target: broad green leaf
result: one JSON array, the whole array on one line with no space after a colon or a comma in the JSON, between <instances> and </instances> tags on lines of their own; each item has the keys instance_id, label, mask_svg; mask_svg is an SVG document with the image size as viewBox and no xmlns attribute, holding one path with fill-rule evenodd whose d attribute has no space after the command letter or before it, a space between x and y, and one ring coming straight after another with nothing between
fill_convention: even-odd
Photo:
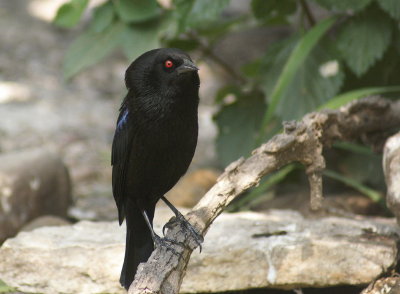
<instances>
[{"instance_id":1,"label":"broad green leaf","mask_svg":"<svg viewBox=\"0 0 400 294\"><path fill-rule=\"evenodd\" d=\"M142 24L138 24L127 26L124 33L123 37L122 48L124 53L129 60L133 60L145 52L152 49L158 48L160 47L158 33L160 26L160 21L157 20L150 23Z\"/></svg>"},{"instance_id":2,"label":"broad green leaf","mask_svg":"<svg viewBox=\"0 0 400 294\"><path fill-rule=\"evenodd\" d=\"M66 53L63 66L64 77L68 79L82 70L96 63L108 54L121 43L121 39L124 33L125 25L120 22L115 22L105 30L99 33L87 31L82 34L71 44Z\"/></svg>"},{"instance_id":3,"label":"broad green leaf","mask_svg":"<svg viewBox=\"0 0 400 294\"><path fill-rule=\"evenodd\" d=\"M216 18L212 20L205 22L200 25L196 27L198 34L207 38L209 43L211 44L216 41L220 41L222 35L223 35L236 29L243 29L242 23L248 18L245 16L241 16L232 18L230 17Z\"/></svg>"},{"instance_id":4,"label":"broad green leaf","mask_svg":"<svg viewBox=\"0 0 400 294\"><path fill-rule=\"evenodd\" d=\"M355 100L372 95L374 95L395 92L400 92L400 86L392 86L390 87L375 87L359 89L344 93L334 97L324 104L318 107L318 110L327 109L336 109L354 100Z\"/></svg>"},{"instance_id":5,"label":"broad green leaf","mask_svg":"<svg viewBox=\"0 0 400 294\"><path fill-rule=\"evenodd\" d=\"M315 47L298 70L292 81L288 85L279 102L276 109L276 115L285 120L299 119L309 112L314 111L320 105L326 102L338 93L343 83L344 75L337 60L335 60L335 55L329 50L335 45L321 42L315 46Z\"/></svg>"},{"instance_id":6,"label":"broad green leaf","mask_svg":"<svg viewBox=\"0 0 400 294\"><path fill-rule=\"evenodd\" d=\"M240 97L237 97L237 101L224 107L218 112L214 118L218 126L219 132L216 142L217 153L222 166L225 166L241 156L246 156L251 152L254 147L258 132L260 119L261 119L266 107L263 96L259 94L250 94Z\"/></svg>"},{"instance_id":7,"label":"broad green leaf","mask_svg":"<svg viewBox=\"0 0 400 294\"><path fill-rule=\"evenodd\" d=\"M177 34L185 31L189 28L200 28L206 26L211 22L218 20L224 8L229 4L230 0L175 0L174 4L176 8L176 16L178 24L177 29Z\"/></svg>"},{"instance_id":8,"label":"broad green leaf","mask_svg":"<svg viewBox=\"0 0 400 294\"><path fill-rule=\"evenodd\" d=\"M366 7L373 0L313 0L321 6L327 9L332 11L345 12L351 11L352 12L356 12Z\"/></svg>"},{"instance_id":9,"label":"broad green leaf","mask_svg":"<svg viewBox=\"0 0 400 294\"><path fill-rule=\"evenodd\" d=\"M114 8L112 2L105 2L105 3L99 6L94 9L94 13L92 21L90 25L90 29L94 32L101 32L105 30L111 24L114 19Z\"/></svg>"},{"instance_id":10,"label":"broad green leaf","mask_svg":"<svg viewBox=\"0 0 400 294\"><path fill-rule=\"evenodd\" d=\"M113 0L114 5L117 13L122 21L130 23L137 23L147 21L156 17L160 14L161 11L156 0Z\"/></svg>"},{"instance_id":11,"label":"broad green leaf","mask_svg":"<svg viewBox=\"0 0 400 294\"><path fill-rule=\"evenodd\" d=\"M188 20L189 25L193 27L201 26L201 25L213 20L219 18L221 13L225 7L229 4L230 0L196 0L192 6Z\"/></svg>"},{"instance_id":12,"label":"broad green leaf","mask_svg":"<svg viewBox=\"0 0 400 294\"><path fill-rule=\"evenodd\" d=\"M236 97L240 97L242 95L240 87L238 85L230 84L228 85L223 87L218 90L215 98L215 102L218 104L222 104L224 103L224 99L230 94ZM234 102L233 100L232 103Z\"/></svg>"},{"instance_id":13,"label":"broad green leaf","mask_svg":"<svg viewBox=\"0 0 400 294\"><path fill-rule=\"evenodd\" d=\"M175 16L177 20L177 35L185 31L187 27L187 20L191 10L194 4L195 0L174 0L173 2L175 6Z\"/></svg>"},{"instance_id":14,"label":"broad green leaf","mask_svg":"<svg viewBox=\"0 0 400 294\"><path fill-rule=\"evenodd\" d=\"M296 1L292 0L284 0L286 1L278 0L251 0L251 7L253 14L257 19L266 23L285 23L287 16L293 14L297 8Z\"/></svg>"},{"instance_id":15,"label":"broad green leaf","mask_svg":"<svg viewBox=\"0 0 400 294\"><path fill-rule=\"evenodd\" d=\"M269 97L269 104L268 109L263 118L261 128L262 134L275 113L278 106L281 100L284 96L288 86L292 82L300 67L321 38L335 22L335 18L329 18L320 22L304 35L293 50L284 66L280 75ZM291 104L286 106L293 108L298 107L298 105Z\"/></svg>"},{"instance_id":16,"label":"broad green leaf","mask_svg":"<svg viewBox=\"0 0 400 294\"><path fill-rule=\"evenodd\" d=\"M335 55L332 49L334 45L325 41L321 41L311 52L299 68L296 74L283 92L276 108L275 114L284 120L290 120L297 119L321 105L338 93L343 81L344 75L340 68L338 61L334 60ZM288 58L291 52L293 47L297 42L297 38L293 37L292 40L286 40L283 42L274 44L276 47L269 51L264 60L261 70L263 84L263 88L267 96L272 92L279 76L281 70Z\"/></svg>"},{"instance_id":17,"label":"broad green leaf","mask_svg":"<svg viewBox=\"0 0 400 294\"><path fill-rule=\"evenodd\" d=\"M350 18L348 22L344 24L342 30L337 39L337 44L344 60L351 70L358 76L363 75L375 62L381 58L388 47L390 43L392 32L391 20L382 12L378 9L369 9L360 14Z\"/></svg>"},{"instance_id":18,"label":"broad green leaf","mask_svg":"<svg viewBox=\"0 0 400 294\"><path fill-rule=\"evenodd\" d=\"M68 28L74 27L79 21L80 20L83 13L88 4L88 0L72 0L64 4L59 8L55 17L54 22L57 25L61 27Z\"/></svg>"},{"instance_id":19,"label":"broad green leaf","mask_svg":"<svg viewBox=\"0 0 400 294\"><path fill-rule=\"evenodd\" d=\"M400 1L398 0L377 0L378 3L382 9L394 18L398 20L400 20Z\"/></svg>"}]
</instances>

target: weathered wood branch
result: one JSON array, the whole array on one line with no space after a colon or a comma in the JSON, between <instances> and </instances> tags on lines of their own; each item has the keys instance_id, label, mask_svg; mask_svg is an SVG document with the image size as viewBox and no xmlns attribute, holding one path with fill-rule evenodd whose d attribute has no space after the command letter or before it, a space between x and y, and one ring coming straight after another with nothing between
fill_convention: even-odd
<instances>
[{"instance_id":1,"label":"weathered wood branch","mask_svg":"<svg viewBox=\"0 0 400 294\"><path fill-rule=\"evenodd\" d=\"M284 133L277 135L254 151L248 159L241 158L228 166L215 184L186 217L204 237L213 221L234 198L251 187L257 185L262 177L292 162L300 162L305 166L310 185L311 207L315 209L321 206L322 200L322 172L325 167L325 162L322 152L324 146L329 146L336 140L354 141L359 140L372 145L377 149L381 149L391 129L400 127L400 101L394 102L376 97L371 97L351 103L339 110L333 110L317 112L306 115L300 122L288 122L284 124ZM197 246L192 237L186 234L178 224L168 230L166 237L177 241L185 246L173 245L174 251L168 250L164 247L156 248L146 264L140 264L136 277L129 290L129 294L138 293L160 293L167 294L178 293L180 288L191 253Z\"/></svg>"}]
</instances>

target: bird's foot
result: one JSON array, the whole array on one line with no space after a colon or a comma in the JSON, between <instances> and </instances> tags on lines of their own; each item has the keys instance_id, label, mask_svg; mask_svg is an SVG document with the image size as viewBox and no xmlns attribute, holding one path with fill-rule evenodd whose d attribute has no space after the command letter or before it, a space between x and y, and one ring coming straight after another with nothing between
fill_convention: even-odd
<instances>
[{"instance_id":1,"label":"bird's foot","mask_svg":"<svg viewBox=\"0 0 400 294\"><path fill-rule=\"evenodd\" d=\"M190 222L186 220L184 216L180 213L178 213L178 214L166 223L163 228L163 234L165 237L165 229L170 229L175 225L173 224L178 223L185 232L189 232L192 236L194 240L199 248L199 249L201 253L202 248L201 244L204 240L203 236L199 233L196 230L190 223Z\"/></svg>"},{"instance_id":2,"label":"bird's foot","mask_svg":"<svg viewBox=\"0 0 400 294\"><path fill-rule=\"evenodd\" d=\"M153 237L154 244L156 248L164 247L167 251L171 251L174 254L178 256L181 256L181 254L176 251L171 245L178 245L184 247L184 244L180 242L170 239L163 237L165 238L162 238L159 236L155 234Z\"/></svg>"}]
</instances>

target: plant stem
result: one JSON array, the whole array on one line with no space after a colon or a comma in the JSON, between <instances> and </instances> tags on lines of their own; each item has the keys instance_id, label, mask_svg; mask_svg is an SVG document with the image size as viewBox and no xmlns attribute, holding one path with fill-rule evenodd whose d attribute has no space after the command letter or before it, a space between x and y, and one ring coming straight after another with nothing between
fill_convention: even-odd
<instances>
[{"instance_id":1,"label":"plant stem","mask_svg":"<svg viewBox=\"0 0 400 294\"><path fill-rule=\"evenodd\" d=\"M309 7L306 1L304 0L299 0L300 4L300 5L306 16L309 23L310 27L313 27L316 23L314 16L313 16Z\"/></svg>"}]
</instances>

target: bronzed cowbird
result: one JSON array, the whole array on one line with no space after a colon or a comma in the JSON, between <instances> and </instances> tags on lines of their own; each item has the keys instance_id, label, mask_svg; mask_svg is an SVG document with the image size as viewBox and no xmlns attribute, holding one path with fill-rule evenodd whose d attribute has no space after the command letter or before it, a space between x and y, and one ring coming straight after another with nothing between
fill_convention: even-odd
<instances>
[{"instance_id":1,"label":"bronzed cowbird","mask_svg":"<svg viewBox=\"0 0 400 294\"><path fill-rule=\"evenodd\" d=\"M126 219L127 230L125 256L120 281L127 290L134 278L139 263L147 261L155 246L167 244L161 238L154 233L152 226L156 202L161 198L173 210L178 219L190 232L197 234L193 227L187 222L179 212L164 196L187 170L194 154L197 142L198 130L199 77L197 73L198 69L192 61L188 54L178 49L163 48L149 51L137 58L127 69L125 75L125 82L128 92L121 105L112 146L112 181L113 193L118 210L120 224ZM201 243L201 235L196 235L197 240Z\"/></svg>"}]
</instances>

